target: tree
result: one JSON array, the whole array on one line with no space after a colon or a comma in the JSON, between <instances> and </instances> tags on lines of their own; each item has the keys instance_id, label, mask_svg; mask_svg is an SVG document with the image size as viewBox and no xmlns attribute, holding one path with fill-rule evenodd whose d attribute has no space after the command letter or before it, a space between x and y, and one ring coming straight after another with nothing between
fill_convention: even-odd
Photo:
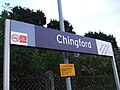
<instances>
[{"instance_id":1,"label":"tree","mask_svg":"<svg viewBox=\"0 0 120 90\"><path fill-rule=\"evenodd\" d=\"M51 20L50 23L47 24L47 27L50 28L58 30L60 30L60 26L59 21L55 20ZM75 32L73 30L73 26L66 20L64 20L65 32L67 32L75 34Z\"/></svg>"},{"instance_id":2,"label":"tree","mask_svg":"<svg viewBox=\"0 0 120 90\"><path fill-rule=\"evenodd\" d=\"M11 9L12 12L9 12L11 20L12 19L14 19L19 21L23 21L29 23L38 25L42 26L46 24L46 19L45 15L41 10L37 10L35 13L34 10L30 10L29 8L22 8L21 6L17 6Z\"/></svg>"},{"instance_id":3,"label":"tree","mask_svg":"<svg viewBox=\"0 0 120 90\"><path fill-rule=\"evenodd\" d=\"M87 34L86 32L84 36L97 39L103 40L109 42L111 42L112 46L117 49L118 49L117 42L116 43L116 38L112 35L108 34L110 35L107 35L102 32L96 33L98 32L88 32Z\"/></svg>"}]
</instances>

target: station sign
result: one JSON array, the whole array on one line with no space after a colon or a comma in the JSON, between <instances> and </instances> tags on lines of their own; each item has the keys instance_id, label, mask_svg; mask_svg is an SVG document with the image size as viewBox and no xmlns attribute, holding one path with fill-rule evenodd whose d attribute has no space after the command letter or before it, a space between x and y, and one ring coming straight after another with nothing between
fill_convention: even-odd
<instances>
[{"instance_id":1,"label":"station sign","mask_svg":"<svg viewBox=\"0 0 120 90\"><path fill-rule=\"evenodd\" d=\"M58 30L47 28L40 26L35 25L26 23L13 20L10 20L10 27L11 37L11 41L10 43L15 45L19 45L31 47L40 48L50 49L64 51L73 52L84 53L93 54L109 56L113 56L112 46L110 42L100 41L102 40L94 39L77 35L66 32L63 32Z\"/></svg>"}]
</instances>

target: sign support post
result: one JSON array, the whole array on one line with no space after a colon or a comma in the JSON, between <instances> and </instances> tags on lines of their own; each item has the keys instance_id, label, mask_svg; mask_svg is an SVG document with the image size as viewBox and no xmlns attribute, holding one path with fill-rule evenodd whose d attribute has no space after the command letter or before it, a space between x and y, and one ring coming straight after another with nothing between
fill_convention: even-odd
<instances>
[{"instance_id":1,"label":"sign support post","mask_svg":"<svg viewBox=\"0 0 120 90\"><path fill-rule=\"evenodd\" d=\"M58 4L59 17L60 25L60 30L64 32L65 32L64 26L64 22L62 12L61 0L57 0ZM66 86L67 90L71 90L71 82L70 77L66 77ZM68 64L69 63L68 60L68 56L67 52L63 52L63 55L64 63Z\"/></svg>"},{"instance_id":2,"label":"sign support post","mask_svg":"<svg viewBox=\"0 0 120 90\"><path fill-rule=\"evenodd\" d=\"M112 64L114 76L116 85L117 90L120 90L120 86L118 74L116 65L114 55L112 57Z\"/></svg>"},{"instance_id":3,"label":"sign support post","mask_svg":"<svg viewBox=\"0 0 120 90\"><path fill-rule=\"evenodd\" d=\"M4 67L3 70L4 68L3 72L4 70L3 83L3 90L9 90L10 86L10 20L6 20L5 23L5 33L4 40L5 38L4 43Z\"/></svg>"}]
</instances>

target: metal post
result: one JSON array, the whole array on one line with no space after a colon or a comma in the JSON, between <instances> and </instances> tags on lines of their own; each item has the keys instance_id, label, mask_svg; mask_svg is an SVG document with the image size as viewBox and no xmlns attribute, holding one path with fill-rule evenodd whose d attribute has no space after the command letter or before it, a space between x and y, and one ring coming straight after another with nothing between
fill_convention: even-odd
<instances>
[{"instance_id":1,"label":"metal post","mask_svg":"<svg viewBox=\"0 0 120 90\"><path fill-rule=\"evenodd\" d=\"M61 0L57 0L58 4L59 17L60 25L60 30L64 32L65 32L64 26L64 22L62 13L62 9ZM71 90L71 82L70 77L66 77L66 86L67 90ZM63 52L63 55L64 63L67 63L65 64L69 63L68 60L67 52Z\"/></svg>"},{"instance_id":2,"label":"metal post","mask_svg":"<svg viewBox=\"0 0 120 90\"><path fill-rule=\"evenodd\" d=\"M3 76L4 74L3 79L3 90L9 90L10 86L9 82L10 78L10 20L6 20L5 23L5 30L4 43L4 66L3 71L4 73Z\"/></svg>"},{"instance_id":3,"label":"metal post","mask_svg":"<svg viewBox=\"0 0 120 90\"><path fill-rule=\"evenodd\" d=\"M112 61L112 65L114 74L115 82L116 82L116 86L117 90L120 90L120 86L118 74L116 65L114 55L113 56Z\"/></svg>"}]
</instances>

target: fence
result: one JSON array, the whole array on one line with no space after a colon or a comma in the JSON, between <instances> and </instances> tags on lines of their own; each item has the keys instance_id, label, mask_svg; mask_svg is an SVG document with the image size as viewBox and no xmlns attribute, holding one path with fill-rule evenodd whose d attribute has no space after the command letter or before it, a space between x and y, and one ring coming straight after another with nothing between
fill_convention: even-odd
<instances>
[{"instance_id":1,"label":"fence","mask_svg":"<svg viewBox=\"0 0 120 90\"><path fill-rule=\"evenodd\" d=\"M10 90L66 90L66 87L65 78L61 78L59 75L59 64L63 62L61 52L51 52L53 51L45 52L47 53L43 56L39 56L39 52L37 56L36 50L34 53L33 52L32 50L30 54L28 52L21 52L22 55L18 55L19 52L15 53L13 59L11 59L10 84ZM75 67L76 75L75 77L71 77L72 90L116 90L115 80L114 79L111 62L110 63L110 58L106 57L99 57L87 55L82 55L82 53L79 57L75 58L72 53L69 53L69 61L70 63L74 63ZM0 79L0 90L3 90L3 80L1 76ZM33 54L33 59L31 54L31 53L36 54L34 56ZM21 59L21 56L26 56L22 58L24 59ZM27 56L28 54L30 55L28 56Z\"/></svg>"},{"instance_id":2,"label":"fence","mask_svg":"<svg viewBox=\"0 0 120 90\"><path fill-rule=\"evenodd\" d=\"M61 78L60 76L56 75L55 75L52 77L46 77L46 76L44 73L42 76L38 77L31 76L27 77L23 77L15 78L10 81L10 90L66 90L65 79L66 78ZM114 81L114 77L112 76L74 76L76 77L71 77L72 90L116 90L115 82ZM2 83L0 83L0 90L2 90ZM53 84L53 85L51 84L52 82ZM52 78L54 79L51 79Z\"/></svg>"}]
</instances>

